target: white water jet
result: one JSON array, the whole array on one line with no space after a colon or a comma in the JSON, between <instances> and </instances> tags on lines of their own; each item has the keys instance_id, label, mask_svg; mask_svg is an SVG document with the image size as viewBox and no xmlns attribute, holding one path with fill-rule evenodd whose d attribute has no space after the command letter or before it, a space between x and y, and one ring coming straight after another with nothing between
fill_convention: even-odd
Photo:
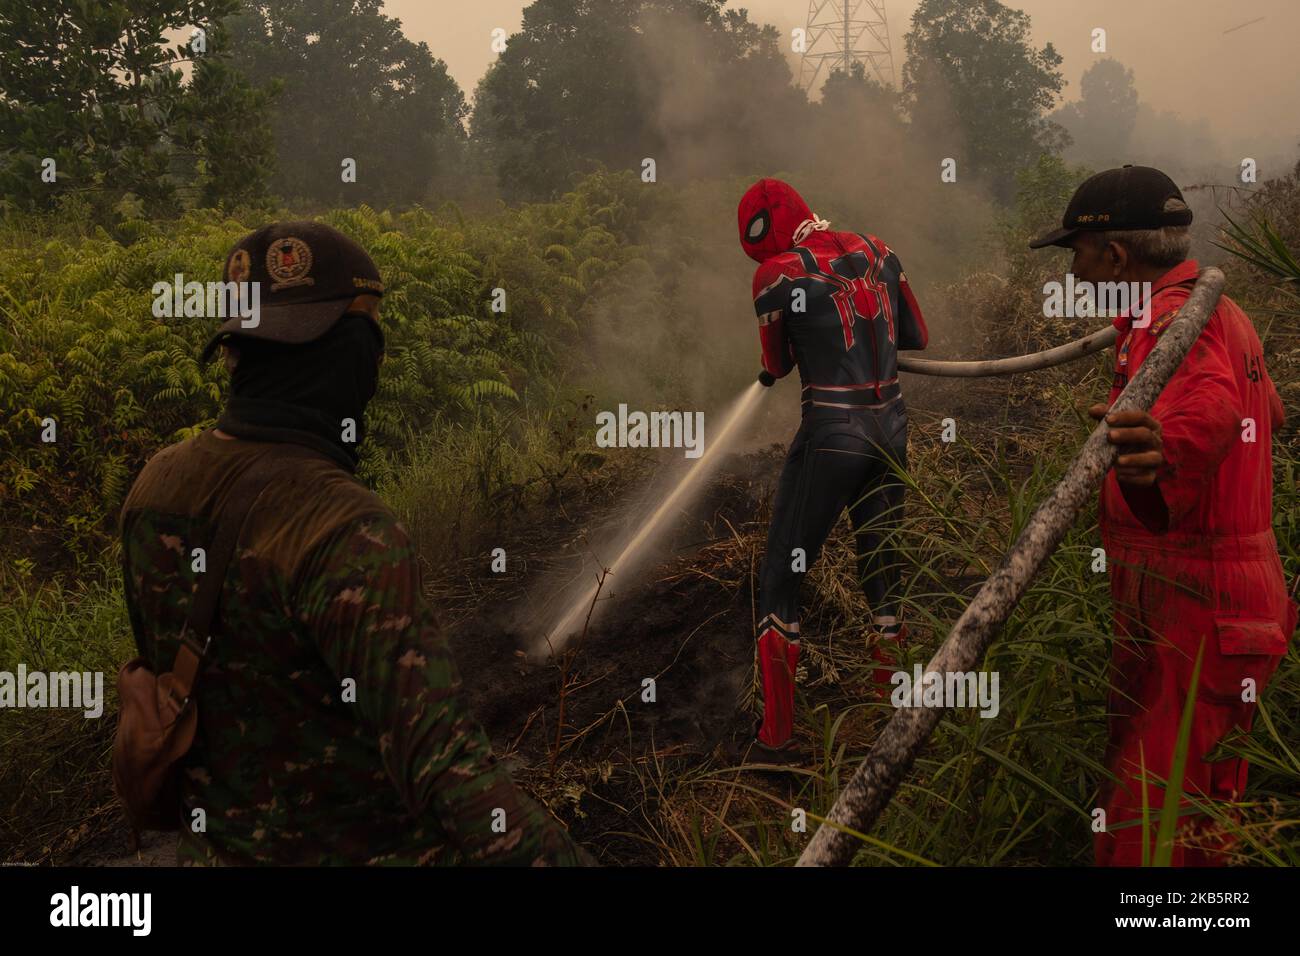
<instances>
[{"instance_id":1,"label":"white water jet","mask_svg":"<svg viewBox=\"0 0 1300 956\"><path fill-rule=\"evenodd\" d=\"M688 503L692 493L700 489L705 478L712 472L756 407L759 395L765 388L755 381L737 400L727 414L719 431L708 443L704 455L694 462L667 498L662 501L608 566L611 578L621 568L632 567L641 552L649 548L669 526L669 517ZM580 634L590 611L594 617L599 608L593 609L593 604L601 587L598 576L597 583L588 588L545 633L533 651L533 656L544 656L547 652L556 653L574 636Z\"/></svg>"}]
</instances>

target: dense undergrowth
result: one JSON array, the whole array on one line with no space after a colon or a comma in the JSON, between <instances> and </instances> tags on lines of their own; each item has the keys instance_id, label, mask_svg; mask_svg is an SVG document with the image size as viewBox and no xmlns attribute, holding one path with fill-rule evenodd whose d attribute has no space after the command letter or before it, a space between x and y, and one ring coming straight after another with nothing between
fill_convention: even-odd
<instances>
[{"instance_id":1,"label":"dense undergrowth","mask_svg":"<svg viewBox=\"0 0 1300 956\"><path fill-rule=\"evenodd\" d=\"M948 711L876 828L866 837L857 862L880 865L1090 865L1093 815L1103 781L1112 610L1106 573L1095 570L1100 537L1092 508L1069 533L993 645L982 666L1000 677L1000 711L990 720L971 707ZM789 865L808 841L790 825L796 808L807 814L809 832L822 819L894 710L871 686L869 611L856 584L852 537L846 525L828 547L823 563L809 575L803 626L806 666L802 666L798 736L814 751L814 763L788 784L720 762L672 773L645 772L644 788L654 812L644 829L657 835L672 863ZM1091 427L1062 400L1057 421L1032 427L987 425L992 441L944 448L936 440L913 437L908 516L898 536L910 577L905 613L912 625L905 671L929 660L963 608L1060 474ZM1252 764L1249 786L1239 803L1229 806L1192 802L1213 817L1216 826L1237 836L1229 860L1236 865L1292 865L1300 860L1300 654L1294 643L1262 699L1253 730L1223 741L1215 759L1246 755ZM761 522L742 533L727 567L737 587L748 587L750 559L763 548ZM1300 506L1294 483L1277 495L1279 530L1293 528ZM1090 373L1077 388L1077 398L1091 397L1106 378ZM1294 475L1297 461L1280 460L1282 473ZM1300 568L1291 554L1288 581Z\"/></svg>"},{"instance_id":2,"label":"dense undergrowth","mask_svg":"<svg viewBox=\"0 0 1300 956\"><path fill-rule=\"evenodd\" d=\"M678 277L662 275L642 227L664 196L641 189L633 177L597 174L558 203L512 208L469 222L453 208L392 214L361 208L323 217L370 248L389 285L383 312L389 347L360 476L378 488L407 522L431 569L474 547L483 534L582 498L608 462L591 445L589 387L601 370L583 366L583 346L610 290L636 290L638 313L666 307ZM0 225L0 589L0 669L100 670L110 679L133 648L113 561L113 523L132 476L154 450L210 425L221 407L223 372L194 358L209 331L199 323L152 319L148 289L162 276L215 279L227 249L256 223L208 212L169 222L122 221L110 230L81 225L73 212L61 218ZM862 853L862 863L1072 865L1090 861L1090 815L1101 780L1111 610L1105 576L1092 570L1096 514L1082 516L994 646L985 665L1001 673L1002 712L988 721L969 711L948 715ZM942 444L924 410L914 416L909 517L901 538L909 567L913 660L924 661L1065 465L1089 427L1078 408L1104 395L1108 379L1101 359L1053 373L985 384L962 398L983 408L963 420L957 446ZM820 762L787 787L775 787L720 760L633 762L645 799L634 828L665 863L789 863L807 839L790 828L790 808L824 815L890 711L867 691L866 614L842 529L806 585L807 670L802 683L801 733L819 742ZM114 706L111 695L103 720L9 710L0 723L0 860L64 861L116 826L106 763ZM1300 853L1300 654L1294 645L1261 702L1255 730L1222 748L1251 756L1251 786L1239 807L1214 810L1236 834L1239 862L1294 865ZM1039 348L1082 330L1044 324L1033 302L1052 261L1017 259L1012 251L1039 223L1022 196L1022 218L1008 222L1005 250L990 270L938 295L934 313L962 313L961 332L948 343L981 355ZM1300 342L1294 331L1294 281L1250 263L1228 265L1231 293L1252 311L1290 418L1275 444L1275 524L1289 582L1298 574ZM761 513L700 570L728 587L752 589L754 557L762 551ZM1274 187L1258 210L1275 234L1295 243L1299 187L1294 176ZM1060 191L1079 175L1056 168L1044 174ZM507 312L491 312L492 289L507 289ZM57 421L58 442L39 441L45 418ZM1028 178L1033 197L1052 184Z\"/></svg>"},{"instance_id":3,"label":"dense undergrowth","mask_svg":"<svg viewBox=\"0 0 1300 956\"><path fill-rule=\"evenodd\" d=\"M79 226L76 208L52 220L13 220L0 227L0 443L0 515L9 533L30 532L65 559L94 560L111 541L112 523L133 476L153 451L212 426L222 405L225 373L218 361L201 367L196 355L214 329L211 320L154 318L152 286L179 273L188 281L216 281L229 248L261 222L202 210L169 222L121 221L112 230ZM370 406L360 477L373 483L388 480L408 457L412 437L506 415L550 409L579 326L580 310L601 277L635 262L636 224L647 219L653 194L637 188L634 177L598 174L560 202L501 210L495 215L467 222L456 208L395 214L364 208L333 211L320 218L356 239L373 256L388 286L381 309L388 355L376 400ZM495 289L504 290L504 311L493 311ZM54 442L42 441L52 421Z\"/></svg>"}]
</instances>

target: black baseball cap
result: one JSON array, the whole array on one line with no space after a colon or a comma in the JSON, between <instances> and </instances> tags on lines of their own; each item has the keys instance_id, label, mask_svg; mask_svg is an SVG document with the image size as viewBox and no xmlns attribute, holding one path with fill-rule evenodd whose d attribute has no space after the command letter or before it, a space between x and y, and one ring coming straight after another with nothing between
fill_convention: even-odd
<instances>
[{"instance_id":1,"label":"black baseball cap","mask_svg":"<svg viewBox=\"0 0 1300 956\"><path fill-rule=\"evenodd\" d=\"M1164 207L1169 199L1183 200L1182 194L1172 179L1160 170L1144 166L1126 165L1121 168L1106 170L1091 177L1080 185L1069 202L1060 228L1030 243L1029 248L1036 249L1052 245L1067 246L1078 233L1085 231L1119 231L1155 229L1167 226L1185 226L1192 222L1192 211L1186 208L1167 212Z\"/></svg>"},{"instance_id":2,"label":"black baseball cap","mask_svg":"<svg viewBox=\"0 0 1300 956\"><path fill-rule=\"evenodd\" d=\"M258 325L247 329L240 314L226 319L205 347L200 360L207 362L220 344L232 336L291 344L306 344L325 334L345 314L354 297L364 294L383 295L384 286L375 263L360 245L339 231L322 223L307 221L274 222L241 239L226 257L222 281L258 283L259 302ZM382 331L375 322L376 329L382 341Z\"/></svg>"}]
</instances>

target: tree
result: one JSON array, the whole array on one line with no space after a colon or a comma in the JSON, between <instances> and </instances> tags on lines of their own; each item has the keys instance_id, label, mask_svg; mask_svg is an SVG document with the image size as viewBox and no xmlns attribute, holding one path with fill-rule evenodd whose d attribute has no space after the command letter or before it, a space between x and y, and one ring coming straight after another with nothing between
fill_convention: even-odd
<instances>
[{"instance_id":1,"label":"tree","mask_svg":"<svg viewBox=\"0 0 1300 956\"><path fill-rule=\"evenodd\" d=\"M1041 154L1035 163L1017 172L1014 202L999 216L998 230L1007 264L1007 273L1013 284L1034 286L1033 282L1022 281L1023 276L1035 276L1044 269L1056 269L1058 264L1041 250L1031 250L1027 243L1061 225L1066 207L1079 185L1095 171L1085 166L1073 166L1057 155Z\"/></svg>"},{"instance_id":2,"label":"tree","mask_svg":"<svg viewBox=\"0 0 1300 956\"><path fill-rule=\"evenodd\" d=\"M0 190L8 207L47 208L71 193L84 198L94 213L103 213L123 202L149 215L170 215L200 195L208 202L256 197L264 193L268 170L266 153L239 136L239 127L254 128L263 120L264 100L231 72L219 47L221 21L238 7L238 0L157 0L148 4L123 0L50 0L40 3L6 3L0 14ZM242 146L239 183L230 195L212 173L223 167L215 158L232 142ZM185 42L169 48L164 36L179 31ZM190 62L194 81L187 86L179 67Z\"/></svg>"},{"instance_id":3,"label":"tree","mask_svg":"<svg viewBox=\"0 0 1300 956\"><path fill-rule=\"evenodd\" d=\"M902 83L915 129L927 142L942 144L966 172L985 179L999 199L1008 200L1015 192L1014 172L1033 163L1041 153L1057 152L1069 140L1062 129L1045 116L1065 84L1058 68L1062 59L1049 42L1040 50L1031 45L1029 16L993 0L922 0L912 17L912 29L905 37L906 57Z\"/></svg>"},{"instance_id":4,"label":"tree","mask_svg":"<svg viewBox=\"0 0 1300 956\"><path fill-rule=\"evenodd\" d=\"M233 205L265 206L269 199L269 184L275 169L270 122L271 89L254 89L224 53L229 40L227 29L218 23L208 37L209 50L223 55L201 57L196 60L187 97L182 104L175 135L178 142L186 147L193 161L192 197L200 206Z\"/></svg>"},{"instance_id":5,"label":"tree","mask_svg":"<svg viewBox=\"0 0 1300 956\"><path fill-rule=\"evenodd\" d=\"M819 111L833 116L853 118L859 122L866 120L873 123L883 120L895 126L901 122L900 108L901 104L900 96L891 86L883 85L873 76L867 73L863 62L854 62L847 73L842 69L834 69L823 84Z\"/></svg>"},{"instance_id":6,"label":"tree","mask_svg":"<svg viewBox=\"0 0 1300 956\"><path fill-rule=\"evenodd\" d=\"M751 23L743 11L723 11L724 0L538 0L524 10L524 24L478 86L471 135L483 158L497 170L503 193L512 198L547 198L569 189L575 177L597 165L641 171L643 159L654 159L659 170L680 180L704 173L716 173L797 156L797 138L789 134L805 120L806 98L794 85L774 28Z\"/></svg>"},{"instance_id":7,"label":"tree","mask_svg":"<svg viewBox=\"0 0 1300 956\"><path fill-rule=\"evenodd\" d=\"M464 143L467 108L462 91L425 43L414 43L402 34L400 21L381 14L382 0L247 0L244 13L230 19L231 45L237 67L254 82L277 90L272 112L275 151L281 162L272 186L282 195L329 204L386 204L427 200L455 172ZM355 182L343 181L345 159L355 161Z\"/></svg>"},{"instance_id":8,"label":"tree","mask_svg":"<svg viewBox=\"0 0 1300 956\"><path fill-rule=\"evenodd\" d=\"M1084 73L1080 82L1081 97L1078 101L1065 104L1052 117L1069 132L1073 141L1070 156L1103 168L1121 164L1125 159L1133 134L1139 110L1138 95L1134 85L1133 71L1111 57L1097 62Z\"/></svg>"},{"instance_id":9,"label":"tree","mask_svg":"<svg viewBox=\"0 0 1300 956\"><path fill-rule=\"evenodd\" d=\"M872 229L878 228L886 196L893 196L903 170L921 161L903 118L900 95L890 86L881 84L861 63L853 63L848 70L834 69L823 84L820 101L814 104L804 142L817 144L815 149L807 149L790 170L798 173L802 182L835 184L833 201L840 210L869 215Z\"/></svg>"}]
</instances>

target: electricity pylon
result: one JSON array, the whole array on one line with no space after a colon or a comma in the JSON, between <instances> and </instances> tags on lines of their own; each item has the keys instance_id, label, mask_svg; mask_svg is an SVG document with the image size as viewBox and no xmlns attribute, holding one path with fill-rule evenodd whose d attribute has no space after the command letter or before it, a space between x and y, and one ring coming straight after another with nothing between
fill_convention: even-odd
<instances>
[{"instance_id":1,"label":"electricity pylon","mask_svg":"<svg viewBox=\"0 0 1300 956\"><path fill-rule=\"evenodd\" d=\"M802 54L800 77L801 86L811 94L815 93L826 76L835 69L849 70L853 63L861 63L881 84L895 86L894 67L884 0L809 0L804 50Z\"/></svg>"}]
</instances>

